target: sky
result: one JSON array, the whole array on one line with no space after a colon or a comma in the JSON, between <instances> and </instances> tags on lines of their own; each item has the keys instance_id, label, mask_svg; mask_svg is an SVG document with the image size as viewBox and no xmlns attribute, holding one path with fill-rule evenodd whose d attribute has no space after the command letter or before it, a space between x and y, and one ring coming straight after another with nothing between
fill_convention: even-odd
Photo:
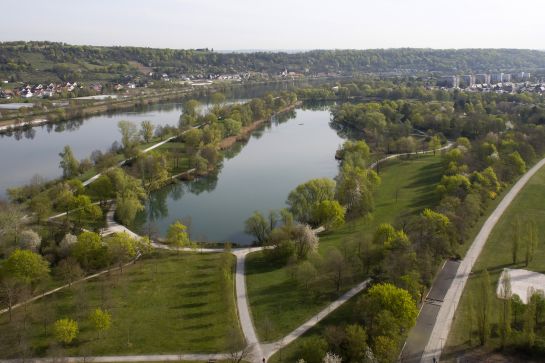
<instances>
[{"instance_id":1,"label":"sky","mask_svg":"<svg viewBox=\"0 0 545 363\"><path fill-rule=\"evenodd\" d=\"M286 50L395 48L402 47L447 48L520 48L545 49L545 29L540 19L545 10L545 1L539 0L279 0L45 0L3 1L0 28L0 41L29 40L59 41L74 44L99 45L124 45L160 48L212 48L216 50Z\"/></svg>"}]
</instances>

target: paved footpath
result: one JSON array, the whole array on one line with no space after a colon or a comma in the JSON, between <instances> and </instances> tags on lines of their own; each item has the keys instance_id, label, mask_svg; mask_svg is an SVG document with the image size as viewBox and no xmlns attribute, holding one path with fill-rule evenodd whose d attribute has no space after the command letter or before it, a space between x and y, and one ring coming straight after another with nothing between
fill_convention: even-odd
<instances>
[{"instance_id":1,"label":"paved footpath","mask_svg":"<svg viewBox=\"0 0 545 363\"><path fill-rule=\"evenodd\" d=\"M466 254L459 267L455 278L447 293L437 316L432 332L421 359L421 363L430 363L434 361L434 358L438 360L447 341L448 335L451 328L453 319L466 283L474 265L478 258L492 230L500 218L511 203L533 175L545 165L545 157L531 168L528 172L523 175L507 194L486 221Z\"/></svg>"}]
</instances>

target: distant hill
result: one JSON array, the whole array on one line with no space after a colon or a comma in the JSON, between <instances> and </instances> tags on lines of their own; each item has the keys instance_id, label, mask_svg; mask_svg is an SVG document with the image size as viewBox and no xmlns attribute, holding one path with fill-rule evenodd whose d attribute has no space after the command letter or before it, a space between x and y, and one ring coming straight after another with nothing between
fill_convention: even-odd
<instances>
[{"instance_id":1,"label":"distant hill","mask_svg":"<svg viewBox=\"0 0 545 363\"><path fill-rule=\"evenodd\" d=\"M507 72L543 72L545 68L545 52L536 50L502 49L447 49L443 50L403 48L399 49L339 50L317 50L302 52L239 52L235 53L217 52L208 49L190 50L156 49L151 48L82 46L48 42L0 42L0 80L39 82L76 81L118 81L143 75L167 73L170 77L249 72L250 71L277 74L285 70L312 75L320 73L336 73L347 75L358 73L378 73L417 74L432 72L443 74L454 74L502 71Z\"/></svg>"}]
</instances>

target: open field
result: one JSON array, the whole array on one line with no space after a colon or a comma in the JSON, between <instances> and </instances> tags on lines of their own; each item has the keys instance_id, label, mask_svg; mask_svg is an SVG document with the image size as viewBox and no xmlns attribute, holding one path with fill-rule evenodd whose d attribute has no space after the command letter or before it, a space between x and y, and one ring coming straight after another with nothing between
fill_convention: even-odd
<instances>
[{"instance_id":1,"label":"open field","mask_svg":"<svg viewBox=\"0 0 545 363\"><path fill-rule=\"evenodd\" d=\"M480 272L485 269L489 271L491 283L491 291L495 291L500 275L504 268L522 268L541 273L545 273L545 261L542 257L545 253L545 246L542 239L545 234L545 182L545 169L541 169L528 183L509 207L493 230L473 270L474 275L469 278L456 313L454 323L447 342L444 355L451 361L456 361L457 357L466 358L486 355L500 347L498 328L500 305L500 300L492 296L491 312L492 338L488 345L484 347L478 347L478 341L476 333L476 322L471 328L470 313L471 300L475 305L479 284ZM524 261L525 249L523 242L519 250L517 263L513 265L512 256L513 224L517 217L521 219L523 234L525 223L531 220L535 221L538 229L538 243L534 258L526 268ZM516 342L521 336L521 318L519 315L513 325L514 329L510 342ZM536 333L537 337L537 345L542 346L545 342L545 330L542 322L537 325ZM509 349L506 354L510 353Z\"/></svg>"},{"instance_id":2,"label":"open field","mask_svg":"<svg viewBox=\"0 0 545 363\"><path fill-rule=\"evenodd\" d=\"M32 356L49 356L60 354L71 356L84 355L107 355L197 352L202 353L226 351L229 343L226 337L240 335L235 307L232 272L234 268L234 255L154 252L151 258L147 258L125 269L122 274L117 272L79 284L14 311L13 321L9 323L7 314L0 316L0 358L9 358ZM52 335L52 322L63 317L73 318L78 322L80 333L74 342L66 346L55 344ZM89 311L98 307L106 309L112 314L112 327L100 339L88 321ZM224 257L231 269L231 276L226 278L221 268Z\"/></svg>"},{"instance_id":3,"label":"open field","mask_svg":"<svg viewBox=\"0 0 545 363\"><path fill-rule=\"evenodd\" d=\"M320 237L319 253L325 257L329 249L334 247L342 250L343 244L355 238L371 238L378 225L386 222L393 223L399 218L433 205L436 201L434 186L440 179L443 169L440 156L428 156L422 158L390 162L381 173L382 183L378 189L375 198L376 208L372 219L360 219L351 221L342 227ZM290 278L289 269L285 266L269 262L264 257L263 252L249 255L247 261L247 287L253 320L258 334L262 341L271 341L284 336L339 296L332 285L322 287L322 293L317 296L310 296L306 290L298 287L295 281ZM341 290L340 294L350 288L352 283L362 281L366 276L358 272Z\"/></svg>"}]
</instances>

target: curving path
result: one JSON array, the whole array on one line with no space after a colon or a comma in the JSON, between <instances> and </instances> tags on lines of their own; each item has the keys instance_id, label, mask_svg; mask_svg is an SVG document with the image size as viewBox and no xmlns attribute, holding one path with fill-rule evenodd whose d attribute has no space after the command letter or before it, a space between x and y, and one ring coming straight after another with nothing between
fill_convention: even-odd
<instances>
[{"instance_id":1,"label":"curving path","mask_svg":"<svg viewBox=\"0 0 545 363\"><path fill-rule=\"evenodd\" d=\"M500 218L511 203L533 175L545 165L545 157L535 165L519 179L488 218L484 224L467 252L458 269L455 277L449 289L446 294L432 329L431 336L422 355L421 362L430 363L439 359L446 343L453 319L466 283L474 265L478 258L492 230Z\"/></svg>"}]
</instances>

